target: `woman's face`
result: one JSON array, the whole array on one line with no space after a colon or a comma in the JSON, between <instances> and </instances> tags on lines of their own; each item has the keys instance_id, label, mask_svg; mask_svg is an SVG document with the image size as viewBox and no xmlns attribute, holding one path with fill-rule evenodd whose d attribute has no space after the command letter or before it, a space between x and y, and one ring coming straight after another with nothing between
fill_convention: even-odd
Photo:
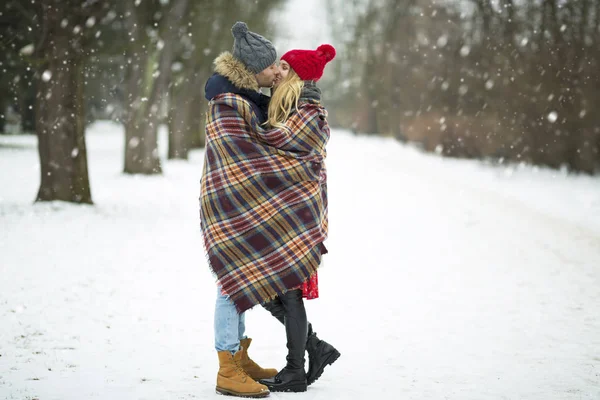
<instances>
[{"instance_id":1,"label":"woman's face","mask_svg":"<svg viewBox=\"0 0 600 400\"><path fill-rule=\"evenodd\" d=\"M286 78L288 74L291 67L290 66L286 61L282 60L280 60L279 69L280 76L282 80Z\"/></svg>"}]
</instances>

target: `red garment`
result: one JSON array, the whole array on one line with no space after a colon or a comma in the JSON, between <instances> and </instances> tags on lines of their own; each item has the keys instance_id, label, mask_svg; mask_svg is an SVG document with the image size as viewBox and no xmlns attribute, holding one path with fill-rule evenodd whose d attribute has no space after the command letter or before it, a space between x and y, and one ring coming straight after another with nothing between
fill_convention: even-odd
<instances>
[{"instance_id":1,"label":"red garment","mask_svg":"<svg viewBox=\"0 0 600 400\"><path fill-rule=\"evenodd\" d=\"M309 280L304 282L301 286L303 298L307 299L307 300L311 299L315 299L319 297L318 284L318 275L316 271L315 272L309 279ZM321 255L325 255L329 252L323 243L319 244Z\"/></svg>"},{"instance_id":2,"label":"red garment","mask_svg":"<svg viewBox=\"0 0 600 400\"><path fill-rule=\"evenodd\" d=\"M303 298L308 299L306 300L318 298L318 275L316 271L307 282L306 280L302 285L302 292Z\"/></svg>"},{"instance_id":3,"label":"red garment","mask_svg":"<svg viewBox=\"0 0 600 400\"><path fill-rule=\"evenodd\" d=\"M302 289L302 294L304 298L308 300L315 299L319 297L318 286L318 275L316 271L310 278L306 281L300 286L297 288ZM321 255L325 255L329 252L323 243L319 244Z\"/></svg>"}]
</instances>

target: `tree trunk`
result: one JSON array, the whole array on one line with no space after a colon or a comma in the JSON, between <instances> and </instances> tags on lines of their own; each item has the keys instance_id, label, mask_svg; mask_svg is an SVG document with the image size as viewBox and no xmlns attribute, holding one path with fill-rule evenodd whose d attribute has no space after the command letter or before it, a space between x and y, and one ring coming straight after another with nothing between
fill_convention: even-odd
<instances>
[{"instance_id":1,"label":"tree trunk","mask_svg":"<svg viewBox=\"0 0 600 400\"><path fill-rule=\"evenodd\" d=\"M190 106L189 120L190 130L189 144L190 148L204 148L206 143L206 135L205 128L206 114L208 110L207 101L204 96L204 90L195 90L192 95ZM203 88L206 81L206 77L210 76L212 64L200 67L192 82L192 87L196 88L201 87Z\"/></svg>"},{"instance_id":2,"label":"tree trunk","mask_svg":"<svg viewBox=\"0 0 600 400\"><path fill-rule=\"evenodd\" d=\"M72 28L62 28L61 23L71 12L69 4L62 1L44 0L43 29L46 37L39 52L45 62L39 71L41 77L36 103L38 145L41 168L41 182L36 201L49 201L58 200L92 204L87 165L87 157L84 130L83 61L73 49L77 44L78 38L72 33ZM67 60L65 54L69 55Z\"/></svg>"},{"instance_id":3,"label":"tree trunk","mask_svg":"<svg viewBox=\"0 0 600 400\"><path fill-rule=\"evenodd\" d=\"M204 97L201 93L196 93L193 97L191 104L191 110L189 118L190 124L190 148L204 148L206 144L206 139L205 124L207 108L207 103Z\"/></svg>"},{"instance_id":4,"label":"tree trunk","mask_svg":"<svg viewBox=\"0 0 600 400\"><path fill-rule=\"evenodd\" d=\"M154 174L162 172L158 155L157 136L157 129L146 129L148 124L146 117L150 110L148 106L149 87L153 82L152 72L153 58L149 53L150 41L146 34L143 17L139 14L147 10L135 6L132 2L127 2L128 14L125 20L132 38L130 50L131 58L127 68L127 114L125 122L125 137L124 172L133 174L138 173ZM153 111L158 112L158 108Z\"/></svg>"},{"instance_id":5,"label":"tree trunk","mask_svg":"<svg viewBox=\"0 0 600 400\"><path fill-rule=\"evenodd\" d=\"M491 21L493 17L493 10L489 0L476 0L475 2L478 9L481 14L483 27L482 28L484 37L490 34Z\"/></svg>"},{"instance_id":6,"label":"tree trunk","mask_svg":"<svg viewBox=\"0 0 600 400\"><path fill-rule=\"evenodd\" d=\"M22 130L25 133L32 133L36 131L36 122L35 107L37 90L36 89L36 82L33 73L25 70L24 75L24 79L21 80L22 84L21 88L22 92L21 94L22 98L21 120Z\"/></svg>"},{"instance_id":7,"label":"tree trunk","mask_svg":"<svg viewBox=\"0 0 600 400\"><path fill-rule=\"evenodd\" d=\"M596 4L594 20L593 26L594 28L592 37L594 38L593 43L597 45L600 43L600 1L597 1Z\"/></svg>"},{"instance_id":8,"label":"tree trunk","mask_svg":"<svg viewBox=\"0 0 600 400\"><path fill-rule=\"evenodd\" d=\"M127 119L125 126L125 155L124 172L132 174L160 174L162 170L159 157L157 139L157 126L151 126L150 116L158 114L159 110L156 104L150 105L145 92L148 86L152 86L151 68L153 58L147 55L143 48L139 48L138 57L129 66L128 81L130 101Z\"/></svg>"},{"instance_id":9,"label":"tree trunk","mask_svg":"<svg viewBox=\"0 0 600 400\"><path fill-rule=\"evenodd\" d=\"M189 139L191 127L189 125L189 100L184 101L186 102L179 103L178 108L172 109L169 119L168 152L168 159L180 159L187 160L189 151Z\"/></svg>"},{"instance_id":10,"label":"tree trunk","mask_svg":"<svg viewBox=\"0 0 600 400\"><path fill-rule=\"evenodd\" d=\"M138 13L143 12L131 2L127 2L130 15L127 19L130 31L134 40L135 50L135 58L141 62L137 65L130 65L129 85L131 106L126 127L125 173L140 174L161 174L162 170L158 152L157 137L160 110L171 76L171 66L174 59L174 42L178 36L178 21L184 16L189 0L174 0L166 14L161 36L163 45L148 56L148 48L143 47L147 41L142 39L140 44L135 42L146 35L145 30L146 26L141 22ZM155 73L154 69L154 63L159 64Z\"/></svg>"},{"instance_id":11,"label":"tree trunk","mask_svg":"<svg viewBox=\"0 0 600 400\"><path fill-rule=\"evenodd\" d=\"M207 108L207 104L204 98L203 91L196 89L203 86L207 73L202 67L192 68L193 71L172 98L173 103L171 110L169 140L169 158L180 158L187 159L189 150L193 148L203 148L205 145L205 135L204 128L205 115Z\"/></svg>"},{"instance_id":12,"label":"tree trunk","mask_svg":"<svg viewBox=\"0 0 600 400\"><path fill-rule=\"evenodd\" d=\"M6 114L6 100L2 93L1 95L0 93L0 134L1 134L5 133L6 117L5 112Z\"/></svg>"},{"instance_id":13,"label":"tree trunk","mask_svg":"<svg viewBox=\"0 0 600 400\"><path fill-rule=\"evenodd\" d=\"M169 117L169 128L168 159L188 159L190 136L191 129L190 122L191 105L193 97L193 92L197 89L189 82L193 77L188 76L178 83L173 85L171 89Z\"/></svg>"}]
</instances>

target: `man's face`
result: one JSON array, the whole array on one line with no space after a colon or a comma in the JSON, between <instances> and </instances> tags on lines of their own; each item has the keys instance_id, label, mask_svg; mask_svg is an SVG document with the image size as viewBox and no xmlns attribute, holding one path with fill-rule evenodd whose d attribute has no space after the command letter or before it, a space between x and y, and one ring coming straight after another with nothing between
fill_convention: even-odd
<instances>
[{"instance_id":1,"label":"man's face","mask_svg":"<svg viewBox=\"0 0 600 400\"><path fill-rule=\"evenodd\" d=\"M256 79L258 83L259 87L272 87L279 76L279 69L275 63L274 63L262 71L258 74L256 74Z\"/></svg>"}]
</instances>

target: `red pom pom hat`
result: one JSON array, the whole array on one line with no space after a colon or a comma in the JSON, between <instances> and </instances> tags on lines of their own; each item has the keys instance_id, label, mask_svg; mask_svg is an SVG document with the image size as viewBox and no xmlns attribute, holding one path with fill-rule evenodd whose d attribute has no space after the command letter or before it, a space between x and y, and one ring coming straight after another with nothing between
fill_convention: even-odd
<instances>
[{"instance_id":1,"label":"red pom pom hat","mask_svg":"<svg viewBox=\"0 0 600 400\"><path fill-rule=\"evenodd\" d=\"M285 53L280 59L287 62L290 66L299 76L303 80L307 80L318 81L322 76L325 65L335 57L336 53L335 48L328 44L323 44L315 50L291 50Z\"/></svg>"}]
</instances>

